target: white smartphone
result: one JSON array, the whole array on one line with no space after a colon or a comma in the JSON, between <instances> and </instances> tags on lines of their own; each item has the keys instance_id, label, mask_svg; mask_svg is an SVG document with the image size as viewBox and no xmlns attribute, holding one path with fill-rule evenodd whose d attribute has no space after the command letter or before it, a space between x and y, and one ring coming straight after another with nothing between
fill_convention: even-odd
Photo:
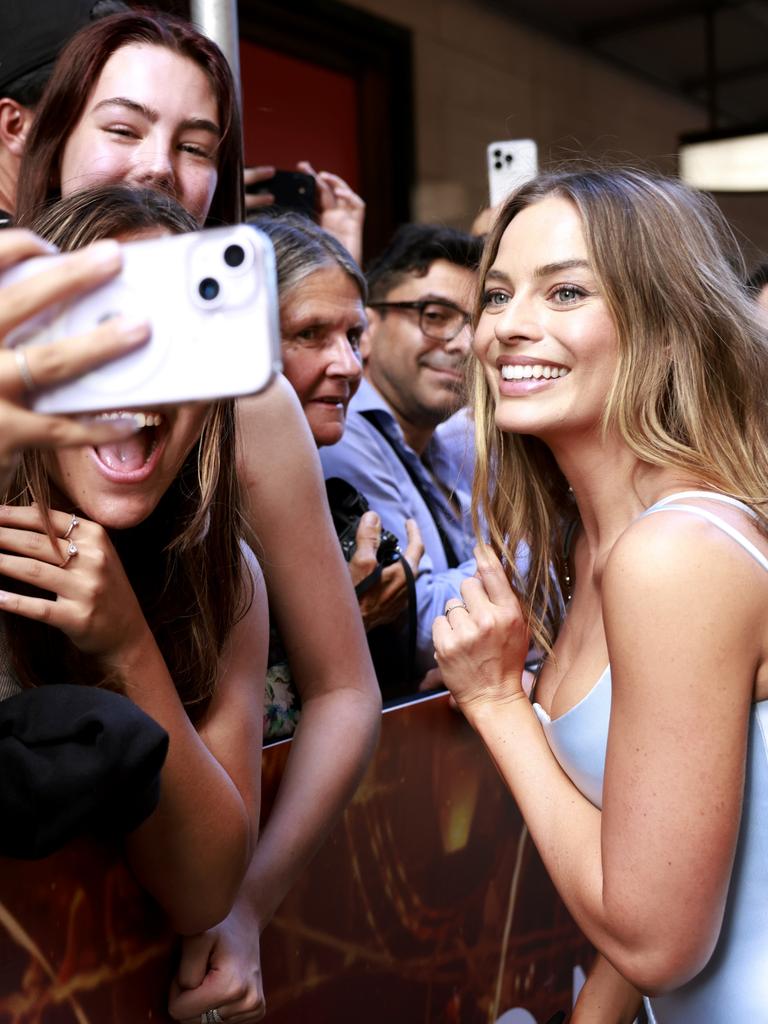
<instances>
[{"instance_id":1,"label":"white smartphone","mask_svg":"<svg viewBox=\"0 0 768 1024\"><path fill-rule=\"evenodd\" d=\"M490 205L493 209L498 206L518 187L535 177L538 171L537 145L532 139L517 139L492 142L487 146L487 159Z\"/></svg>"},{"instance_id":2,"label":"white smartphone","mask_svg":"<svg viewBox=\"0 0 768 1024\"><path fill-rule=\"evenodd\" d=\"M125 243L123 269L115 279L70 303L59 304L11 332L5 339L6 346L32 345L84 334L116 314L150 321L152 336L145 346L65 384L31 394L30 404L36 411L56 414L139 408L197 400L209 400L255 393L264 389L281 366L278 300L273 248L268 238L251 225L240 225ZM32 259L3 275L2 285L52 267L61 255Z\"/></svg>"}]
</instances>

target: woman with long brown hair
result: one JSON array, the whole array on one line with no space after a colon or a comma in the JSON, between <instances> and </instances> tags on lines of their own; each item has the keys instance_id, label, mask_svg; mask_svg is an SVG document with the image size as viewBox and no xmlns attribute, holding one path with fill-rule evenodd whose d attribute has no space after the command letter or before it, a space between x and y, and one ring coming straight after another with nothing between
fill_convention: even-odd
<instances>
[{"instance_id":1,"label":"woman with long brown hair","mask_svg":"<svg viewBox=\"0 0 768 1024\"><path fill-rule=\"evenodd\" d=\"M45 453L35 449L24 453L0 515L4 550L2 572L21 588L7 588L1 608L16 617L8 635L12 666L21 687L61 681L107 687L125 695L167 730L170 740L157 811L125 839L126 853L138 878L165 909L174 928L186 935L217 923L229 911L254 848L258 828L261 683L266 657L266 598L260 571L242 544L243 526L235 457L235 409L232 400L205 405L163 407L109 415L141 418L142 430L120 441ZM37 224L38 232L63 250L110 235L125 241L194 229L195 221L170 197L113 186L58 202Z\"/></svg>"},{"instance_id":2,"label":"woman with long brown hair","mask_svg":"<svg viewBox=\"0 0 768 1024\"><path fill-rule=\"evenodd\" d=\"M196 940L186 940L172 1013L191 1018L227 1002L226 1014L243 1012L254 1018L264 1012L258 937L287 892L298 878L353 793L374 748L378 734L381 704L355 597L330 518L317 452L303 410L290 384L280 376L258 401L238 407L238 430L241 441L239 473L245 496L245 513L268 588L270 615L279 631L302 702L302 715L275 803L248 870L248 896L223 923ZM175 196L201 224L238 222L242 208L241 141L231 74L219 50L192 27L170 16L147 12L113 16L80 32L63 52L41 104L25 156L18 206L23 218L35 217L35 208L60 193L67 196L88 184L120 181L159 189ZM234 976L234 1000L223 979Z\"/></svg>"},{"instance_id":3,"label":"woman with long brown hair","mask_svg":"<svg viewBox=\"0 0 768 1024\"><path fill-rule=\"evenodd\" d=\"M190 212L200 226L235 223L242 219L243 207L241 123L231 74L220 48L182 19L149 11L108 16L79 31L62 52L42 98L25 149L19 177L17 207L19 223L29 223L46 202L103 182L120 182L168 191Z\"/></svg>"},{"instance_id":4,"label":"woman with long brown hair","mask_svg":"<svg viewBox=\"0 0 768 1024\"><path fill-rule=\"evenodd\" d=\"M735 245L715 205L675 181L619 170L543 176L520 189L503 207L488 240L482 266L476 328L477 508L485 513L492 544L478 548L478 577L462 585L463 603L451 601L433 629L440 668L461 709L480 734L514 796L553 880L583 931L603 955L574 1012L573 1021L633 1020L637 1001L627 982L644 992L650 1020L683 1024L760 1019L768 999L768 891L763 853L768 836L768 408L765 396L768 356L765 333L733 269ZM547 654L530 702L520 682L531 635ZM521 539L530 546L530 572L520 578L512 555Z\"/></svg>"}]
</instances>

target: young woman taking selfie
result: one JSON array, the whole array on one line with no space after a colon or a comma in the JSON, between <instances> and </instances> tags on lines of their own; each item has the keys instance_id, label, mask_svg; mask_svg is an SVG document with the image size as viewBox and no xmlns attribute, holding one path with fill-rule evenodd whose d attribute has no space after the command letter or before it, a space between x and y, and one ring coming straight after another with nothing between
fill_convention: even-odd
<instances>
[{"instance_id":1,"label":"young woman taking selfie","mask_svg":"<svg viewBox=\"0 0 768 1024\"><path fill-rule=\"evenodd\" d=\"M67 682L107 687L127 696L168 732L170 741L157 811L125 839L127 857L140 882L155 896L177 930L188 935L210 926L229 912L254 849L258 827L260 756L261 680L266 658L266 597L260 571L241 539L243 534L234 450L235 414L233 401L164 407L121 414L144 421L141 430L116 442L24 454L0 515L4 551L2 572L21 588L5 591L1 610L17 617L8 633L11 663L21 685ZM156 193L110 188L91 196L84 192L54 206L37 225L39 233L63 249L111 235L125 241L194 229L194 220L172 200Z\"/></svg>"},{"instance_id":2,"label":"young woman taking selfie","mask_svg":"<svg viewBox=\"0 0 768 1024\"><path fill-rule=\"evenodd\" d=\"M264 997L259 966L259 935L349 800L373 751L379 729L380 699L354 595L327 508L324 485L313 438L292 387L281 377L257 401L237 410L241 445L239 473L245 494L245 515L254 536L268 591L270 615L279 630L302 703L302 718L270 819L262 830L239 911L198 941L185 943L173 1013L183 1019L226 1004L260 1015ZM216 46L185 22L162 14L135 14L111 16L82 30L63 51L41 104L22 167L18 209L27 223L47 200L99 183L119 182L155 188L174 195L201 226L238 222L242 212L242 152L234 86L226 61ZM225 976L237 979L225 993L217 988Z\"/></svg>"}]
</instances>

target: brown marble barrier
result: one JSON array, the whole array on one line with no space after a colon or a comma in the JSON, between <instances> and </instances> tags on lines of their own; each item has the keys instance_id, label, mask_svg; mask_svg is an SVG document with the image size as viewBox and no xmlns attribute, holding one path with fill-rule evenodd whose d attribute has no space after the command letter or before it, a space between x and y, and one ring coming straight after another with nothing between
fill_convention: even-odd
<instances>
[{"instance_id":1,"label":"brown marble barrier","mask_svg":"<svg viewBox=\"0 0 768 1024\"><path fill-rule=\"evenodd\" d=\"M271 1024L366 1022L370 1024L491 1024L513 1007L524 1008L538 1024L571 1004L574 966L586 966L591 952L552 888L512 802L474 734L441 697L397 709L384 715L381 744L370 770L343 819L263 936L261 955ZM40 862L0 861L0 1024L138 1024L168 1021L165 1004L174 948L161 916L137 886L114 848L83 840ZM290 746L281 744L266 749L263 762L265 807L270 807Z\"/></svg>"}]
</instances>

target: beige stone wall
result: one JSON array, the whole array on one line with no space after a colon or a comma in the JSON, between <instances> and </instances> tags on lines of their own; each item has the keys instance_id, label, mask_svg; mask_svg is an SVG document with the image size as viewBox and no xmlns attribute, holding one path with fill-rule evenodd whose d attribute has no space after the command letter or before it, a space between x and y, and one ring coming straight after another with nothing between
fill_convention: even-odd
<instances>
[{"instance_id":1,"label":"beige stone wall","mask_svg":"<svg viewBox=\"0 0 768 1024\"><path fill-rule=\"evenodd\" d=\"M541 166L586 154L598 160L629 160L673 172L679 134L706 128L705 111L559 42L485 6L481 0L345 0L350 5L403 26L413 31L414 55L417 183L413 203L414 215L423 220L440 220L465 228L486 202L485 146L495 139L531 137L538 141ZM722 204L754 261L756 247L768 251L768 197L728 197Z\"/></svg>"}]
</instances>

